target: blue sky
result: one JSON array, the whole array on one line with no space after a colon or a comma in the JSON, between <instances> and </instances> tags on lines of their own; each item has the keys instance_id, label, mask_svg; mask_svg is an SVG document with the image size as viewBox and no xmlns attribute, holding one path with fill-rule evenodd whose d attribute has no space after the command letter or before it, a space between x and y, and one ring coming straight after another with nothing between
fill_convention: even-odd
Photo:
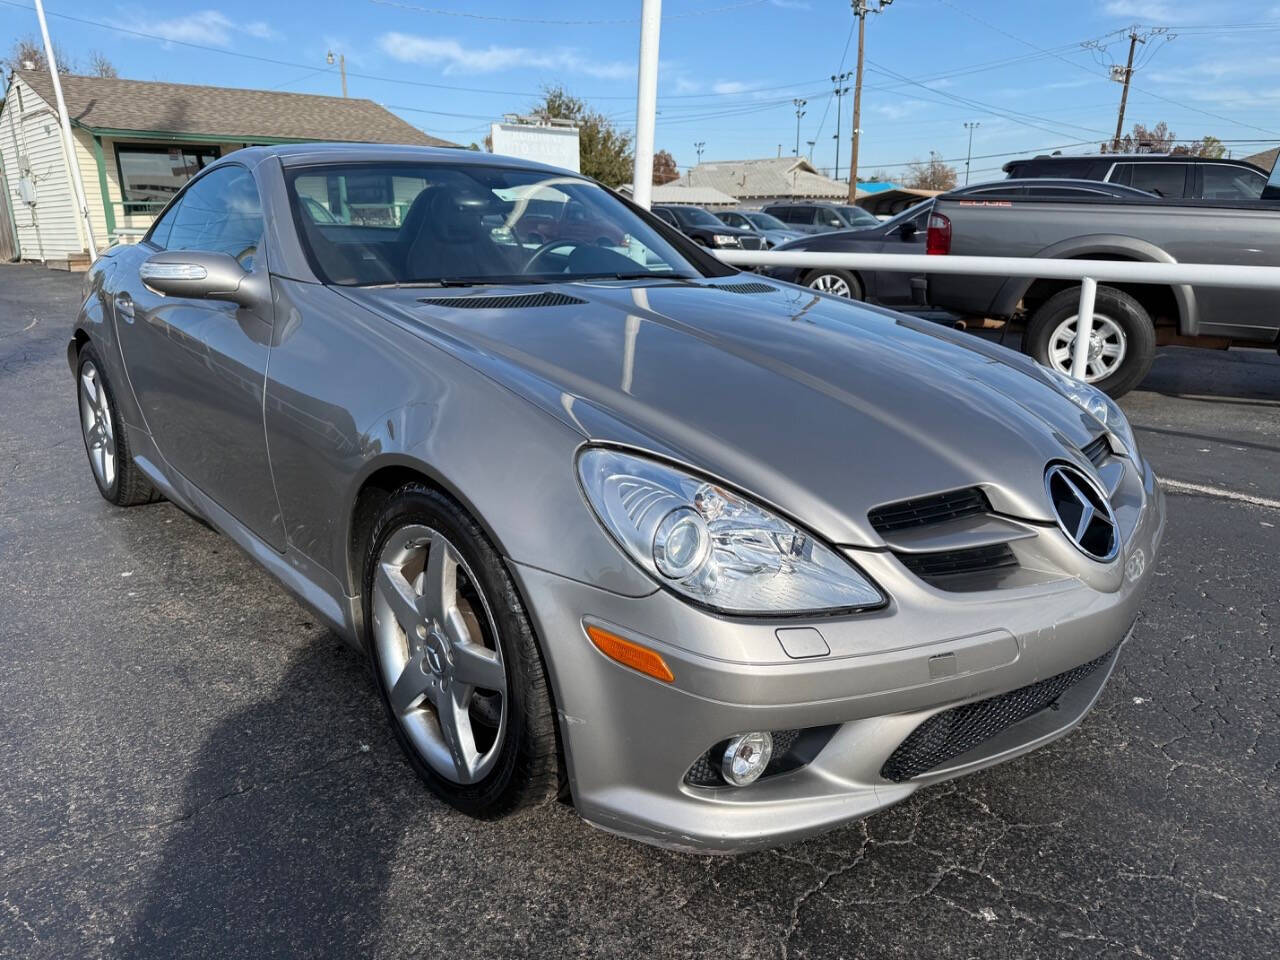
<instances>
[{"instance_id":1,"label":"blue sky","mask_svg":"<svg viewBox=\"0 0 1280 960\"><path fill-rule=\"evenodd\" d=\"M1276 0L1075 0L897 0L884 14L869 18L860 171L898 172L933 149L962 166L966 148L965 121L975 121L973 178L1000 176L999 165L1014 154L1059 147L1078 153L1111 136L1121 87L1107 78L1107 65L1128 52L1123 30L1132 22L1171 27L1172 41L1154 39L1141 49L1125 123L1167 121L1182 139L1213 134L1241 157L1280 142L1280 8ZM529 108L544 83L560 83L627 127L633 126L639 0L537 2L500 0L312 0L303 6L277 0L113 3L47 0L51 31L68 53L84 61L91 48L105 52L128 78L339 94L338 72L324 63L328 49L346 53L351 95L374 99L430 133L464 143L482 140L490 120ZM808 99L800 129L801 152L815 139L815 164L832 167L836 119L829 75L854 68L853 18L846 0L665 0L662 35L657 146L671 151L683 167L695 163L694 142L705 141L704 161L791 154L796 138L795 97ZM0 0L0 45L38 31L30 0ZM843 102L841 166L848 162L850 97ZM1102 52L1080 46L1089 39L1102 43Z\"/></svg>"}]
</instances>

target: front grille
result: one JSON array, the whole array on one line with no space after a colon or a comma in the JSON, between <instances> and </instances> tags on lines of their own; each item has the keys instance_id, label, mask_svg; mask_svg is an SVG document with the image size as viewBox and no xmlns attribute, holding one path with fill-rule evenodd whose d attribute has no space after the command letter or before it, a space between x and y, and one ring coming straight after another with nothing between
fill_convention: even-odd
<instances>
[{"instance_id":1,"label":"front grille","mask_svg":"<svg viewBox=\"0 0 1280 960\"><path fill-rule=\"evenodd\" d=\"M776 288L762 282L737 282L733 283L711 284L715 289L742 294L758 294L776 292Z\"/></svg>"},{"instance_id":2,"label":"front grille","mask_svg":"<svg viewBox=\"0 0 1280 960\"><path fill-rule=\"evenodd\" d=\"M762 245L762 238L755 236L740 236L739 242L742 249L755 250L761 249Z\"/></svg>"},{"instance_id":3,"label":"front grille","mask_svg":"<svg viewBox=\"0 0 1280 960\"><path fill-rule=\"evenodd\" d=\"M953 708L934 715L915 728L883 764L880 773L885 780L901 782L921 775L971 750L1017 723L1054 704L1065 692L1104 665L1115 654L1113 650L1089 662L1057 675L1004 694Z\"/></svg>"},{"instance_id":4,"label":"front grille","mask_svg":"<svg viewBox=\"0 0 1280 960\"><path fill-rule=\"evenodd\" d=\"M1103 434L1081 448L1081 453L1097 467L1112 454L1111 447L1107 436Z\"/></svg>"},{"instance_id":5,"label":"front grille","mask_svg":"<svg viewBox=\"0 0 1280 960\"><path fill-rule=\"evenodd\" d=\"M574 296L556 292L542 292L529 294L482 296L448 296L419 298L418 302L429 305L463 309L505 309L578 305L586 303L586 301Z\"/></svg>"},{"instance_id":6,"label":"front grille","mask_svg":"<svg viewBox=\"0 0 1280 960\"><path fill-rule=\"evenodd\" d=\"M964 517L990 512L991 508L986 496L981 489L974 487L883 505L870 511L868 517L874 529L881 534L940 523Z\"/></svg>"},{"instance_id":7,"label":"front grille","mask_svg":"<svg viewBox=\"0 0 1280 960\"><path fill-rule=\"evenodd\" d=\"M918 576L928 581L957 575L984 572L1017 565L1017 559L1006 543L987 546L920 554L898 553L898 557L906 567Z\"/></svg>"}]
</instances>

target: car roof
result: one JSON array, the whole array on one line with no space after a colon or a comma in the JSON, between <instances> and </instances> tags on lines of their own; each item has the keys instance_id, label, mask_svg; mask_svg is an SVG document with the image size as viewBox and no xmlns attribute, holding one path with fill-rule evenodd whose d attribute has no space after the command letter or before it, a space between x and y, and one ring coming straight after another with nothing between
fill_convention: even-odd
<instances>
[{"instance_id":1,"label":"car roof","mask_svg":"<svg viewBox=\"0 0 1280 960\"><path fill-rule=\"evenodd\" d=\"M325 163L404 162L461 164L524 169L566 176L582 176L569 170L505 155L498 155L462 148L414 146L410 145L315 142L248 147L226 156L248 163L274 156L286 167Z\"/></svg>"},{"instance_id":2,"label":"car roof","mask_svg":"<svg viewBox=\"0 0 1280 960\"><path fill-rule=\"evenodd\" d=\"M1171 162L1193 164L1219 163L1251 168L1265 173L1261 168L1245 160L1225 157L1217 158L1205 157L1188 154L1160 153L1116 153L1112 154L1042 155L1008 161L1003 167L1007 172L1009 168L1029 163L1063 163L1083 161L1100 161L1134 163L1166 163Z\"/></svg>"},{"instance_id":3,"label":"car roof","mask_svg":"<svg viewBox=\"0 0 1280 960\"><path fill-rule=\"evenodd\" d=\"M954 196L1001 189L1011 189L1026 186L1040 189L1057 187L1070 188L1074 187L1093 193L1107 193L1146 198L1158 198L1155 194L1131 186L1084 178L1042 178L1030 177L1020 178L1013 177L1003 180L994 180L952 189L948 194Z\"/></svg>"}]
</instances>

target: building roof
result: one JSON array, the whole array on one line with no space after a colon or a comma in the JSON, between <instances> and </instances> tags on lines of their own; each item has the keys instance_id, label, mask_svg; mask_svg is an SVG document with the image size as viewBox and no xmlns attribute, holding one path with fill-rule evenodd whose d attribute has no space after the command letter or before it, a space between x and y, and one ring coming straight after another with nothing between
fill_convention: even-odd
<instances>
[{"instance_id":1,"label":"building roof","mask_svg":"<svg viewBox=\"0 0 1280 960\"><path fill-rule=\"evenodd\" d=\"M94 130L161 132L197 136L235 137L250 140L266 139L398 143L417 145L456 146L449 142L426 134L370 100L232 88L67 75L60 79L71 122ZM15 73L52 106L55 100L51 79L46 72L19 70Z\"/></svg>"},{"instance_id":2,"label":"building roof","mask_svg":"<svg viewBox=\"0 0 1280 960\"><path fill-rule=\"evenodd\" d=\"M1280 157L1280 147L1276 147L1244 158L1245 162L1251 163L1269 172L1274 168L1278 157Z\"/></svg>"},{"instance_id":3,"label":"building roof","mask_svg":"<svg viewBox=\"0 0 1280 960\"><path fill-rule=\"evenodd\" d=\"M784 157L726 162L711 162L700 164L668 186L710 187L741 200L788 197L808 199L824 199L844 201L848 195L848 185L822 175L804 158Z\"/></svg>"},{"instance_id":4,"label":"building roof","mask_svg":"<svg viewBox=\"0 0 1280 960\"><path fill-rule=\"evenodd\" d=\"M680 185L679 180L670 183L652 186L652 202L656 204L711 206L737 206L737 198L710 187ZM625 184L619 187L619 192L629 196L633 194L633 184Z\"/></svg>"}]
</instances>

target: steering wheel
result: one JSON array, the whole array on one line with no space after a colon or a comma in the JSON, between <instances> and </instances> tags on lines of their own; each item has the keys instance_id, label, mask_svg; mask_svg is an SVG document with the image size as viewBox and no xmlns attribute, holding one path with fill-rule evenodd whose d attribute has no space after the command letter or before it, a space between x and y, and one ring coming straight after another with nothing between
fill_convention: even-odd
<instances>
[{"instance_id":1,"label":"steering wheel","mask_svg":"<svg viewBox=\"0 0 1280 960\"><path fill-rule=\"evenodd\" d=\"M573 241L562 239L555 239L543 243L535 250L526 263L522 271L523 274L529 274L534 272L532 268L545 254L554 249L565 246L576 248L580 245Z\"/></svg>"}]
</instances>

